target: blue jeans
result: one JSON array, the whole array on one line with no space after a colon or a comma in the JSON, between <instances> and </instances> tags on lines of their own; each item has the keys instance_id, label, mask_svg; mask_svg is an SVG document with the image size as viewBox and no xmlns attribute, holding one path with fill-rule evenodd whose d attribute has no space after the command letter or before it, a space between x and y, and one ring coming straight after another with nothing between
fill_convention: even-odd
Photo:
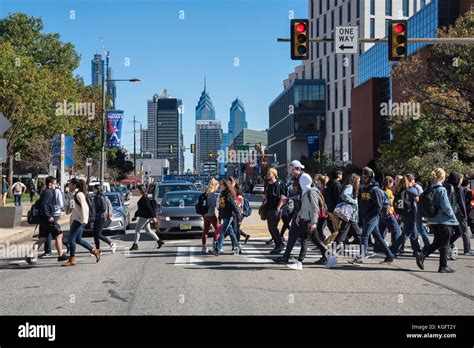
<instances>
[{"instance_id":1,"label":"blue jeans","mask_svg":"<svg viewBox=\"0 0 474 348\"><path fill-rule=\"evenodd\" d=\"M88 243L82 239L83 228L82 224L75 220L73 220L72 224L71 224L69 236L70 250L70 256L74 258L76 251L76 245L79 244L85 248L90 251L92 251L93 247Z\"/></svg>"},{"instance_id":2,"label":"blue jeans","mask_svg":"<svg viewBox=\"0 0 474 348\"><path fill-rule=\"evenodd\" d=\"M379 232L384 240L388 230L390 230L391 234L391 241L392 245L393 245L400 234L400 227L395 217L391 214L390 216L386 217L380 217L379 220ZM376 241L375 247L374 251L378 252L378 251L382 250L382 248L380 244Z\"/></svg>"},{"instance_id":3,"label":"blue jeans","mask_svg":"<svg viewBox=\"0 0 474 348\"><path fill-rule=\"evenodd\" d=\"M21 206L21 201L22 195L20 194L14 194L14 206Z\"/></svg>"},{"instance_id":4,"label":"blue jeans","mask_svg":"<svg viewBox=\"0 0 474 348\"><path fill-rule=\"evenodd\" d=\"M422 220L421 212L417 211L416 216L416 226L418 233L420 233L421 236L423 241L424 247L423 249L427 249L430 244L429 238L428 237L427 228L423 225Z\"/></svg>"},{"instance_id":5,"label":"blue jeans","mask_svg":"<svg viewBox=\"0 0 474 348\"><path fill-rule=\"evenodd\" d=\"M400 248L405 242L407 238L410 238L411 244L414 252L421 252L421 248L418 241L418 232L416 226L416 216L408 216L403 219L403 225L404 225L402 233L399 237L391 247L391 251L395 254L399 253Z\"/></svg>"},{"instance_id":6,"label":"blue jeans","mask_svg":"<svg viewBox=\"0 0 474 348\"><path fill-rule=\"evenodd\" d=\"M379 231L379 215L368 219L363 219L363 225L361 239L361 252L358 258L363 258L367 255L368 249L368 242L370 234L374 234L375 240L379 243L387 257L394 257L390 249L387 245L385 241L382 237Z\"/></svg>"},{"instance_id":7,"label":"blue jeans","mask_svg":"<svg viewBox=\"0 0 474 348\"><path fill-rule=\"evenodd\" d=\"M219 253L221 252L226 234L229 233L230 235L231 240L232 244L232 248L234 249L238 248L238 242L234 232L233 225L233 219L234 218L230 217L228 218L224 218L218 240L215 247L215 251Z\"/></svg>"}]
</instances>

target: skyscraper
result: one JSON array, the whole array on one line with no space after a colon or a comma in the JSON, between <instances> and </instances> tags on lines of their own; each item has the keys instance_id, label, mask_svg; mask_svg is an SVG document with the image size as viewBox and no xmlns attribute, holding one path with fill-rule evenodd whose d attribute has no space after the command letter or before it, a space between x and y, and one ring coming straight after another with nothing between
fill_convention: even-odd
<instances>
[{"instance_id":1,"label":"skyscraper","mask_svg":"<svg viewBox=\"0 0 474 348\"><path fill-rule=\"evenodd\" d=\"M207 91L206 86L206 80L204 80L204 88L202 92L201 96L195 110L196 121L203 120L215 120L215 110L211 99Z\"/></svg>"},{"instance_id":2,"label":"skyscraper","mask_svg":"<svg viewBox=\"0 0 474 348\"><path fill-rule=\"evenodd\" d=\"M102 84L102 77L104 73L104 60L103 60L101 55L99 54L95 54L93 59L91 62L91 84L94 86L101 86Z\"/></svg>"},{"instance_id":3,"label":"skyscraper","mask_svg":"<svg viewBox=\"0 0 474 348\"><path fill-rule=\"evenodd\" d=\"M217 171L218 161L218 151L220 148L222 141L223 133L222 135L221 121L209 120L198 120L196 123L196 142L195 165L195 170L201 174L208 174L215 175ZM213 153L210 158L209 153Z\"/></svg>"},{"instance_id":4,"label":"skyscraper","mask_svg":"<svg viewBox=\"0 0 474 348\"><path fill-rule=\"evenodd\" d=\"M244 106L242 101L237 97L232 103L230 110L230 120L228 124L228 132L230 135L230 141L232 141L234 137L238 135L244 128L248 128L246 120L246 114Z\"/></svg>"}]
</instances>

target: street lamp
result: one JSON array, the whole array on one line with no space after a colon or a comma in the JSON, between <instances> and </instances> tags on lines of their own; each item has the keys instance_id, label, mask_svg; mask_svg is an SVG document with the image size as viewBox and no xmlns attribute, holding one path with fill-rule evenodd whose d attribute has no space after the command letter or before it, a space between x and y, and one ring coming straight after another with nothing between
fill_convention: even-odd
<instances>
[{"instance_id":1,"label":"street lamp","mask_svg":"<svg viewBox=\"0 0 474 348\"><path fill-rule=\"evenodd\" d=\"M128 82L137 83L141 81L141 80L137 78L125 79L107 79L103 73L102 76L102 103L101 138L101 142L100 165L100 184L102 188L104 182L105 176L105 149L106 141L105 143L106 131L106 104L105 106L106 100L106 83L111 82L124 82L122 81Z\"/></svg>"}]
</instances>

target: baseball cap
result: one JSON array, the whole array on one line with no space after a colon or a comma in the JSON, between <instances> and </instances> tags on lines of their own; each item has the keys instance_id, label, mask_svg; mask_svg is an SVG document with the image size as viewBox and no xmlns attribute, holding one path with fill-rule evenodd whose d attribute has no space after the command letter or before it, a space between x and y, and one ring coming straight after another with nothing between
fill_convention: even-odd
<instances>
[{"instance_id":1,"label":"baseball cap","mask_svg":"<svg viewBox=\"0 0 474 348\"><path fill-rule=\"evenodd\" d=\"M290 164L290 167L299 168L304 169L305 168L301 163L301 162L297 160L293 160Z\"/></svg>"}]
</instances>

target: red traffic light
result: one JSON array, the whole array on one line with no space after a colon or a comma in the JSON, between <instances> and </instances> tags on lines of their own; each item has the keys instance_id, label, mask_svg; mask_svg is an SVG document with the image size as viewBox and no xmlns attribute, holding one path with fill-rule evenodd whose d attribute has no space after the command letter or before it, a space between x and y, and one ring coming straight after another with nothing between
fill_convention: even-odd
<instances>
[{"instance_id":1,"label":"red traffic light","mask_svg":"<svg viewBox=\"0 0 474 348\"><path fill-rule=\"evenodd\" d=\"M303 33L306 29L306 25L304 23L300 23L296 25L296 30L301 33L302 31Z\"/></svg>"},{"instance_id":2,"label":"red traffic light","mask_svg":"<svg viewBox=\"0 0 474 348\"><path fill-rule=\"evenodd\" d=\"M405 31L405 26L402 24L398 24L395 26L395 30L397 33L401 33Z\"/></svg>"}]
</instances>

